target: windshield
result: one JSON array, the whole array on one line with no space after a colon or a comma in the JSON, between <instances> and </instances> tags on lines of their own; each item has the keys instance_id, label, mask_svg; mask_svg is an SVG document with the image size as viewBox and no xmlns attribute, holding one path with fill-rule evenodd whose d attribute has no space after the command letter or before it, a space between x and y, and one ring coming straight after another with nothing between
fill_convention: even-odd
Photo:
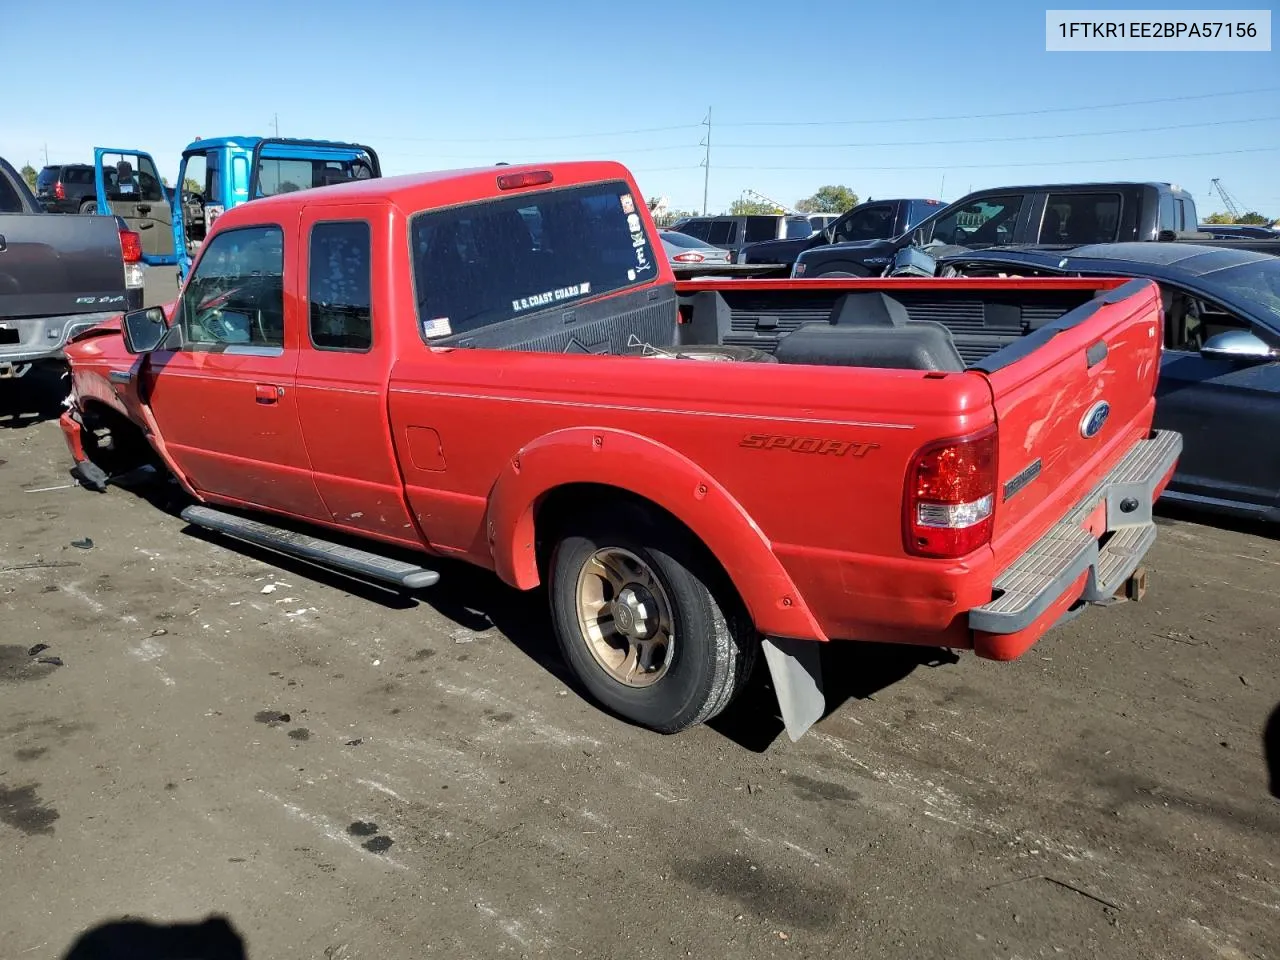
<instances>
[{"instance_id":1,"label":"windshield","mask_svg":"<svg viewBox=\"0 0 1280 960\"><path fill-rule=\"evenodd\" d=\"M1206 292L1221 299L1224 303L1252 307L1247 312L1264 320L1276 334L1280 336L1280 258L1268 258L1215 271L1202 277L1200 283Z\"/></svg>"},{"instance_id":2,"label":"windshield","mask_svg":"<svg viewBox=\"0 0 1280 960\"><path fill-rule=\"evenodd\" d=\"M411 220L411 250L421 332L429 340L473 331L500 322L653 280L659 271L629 186L619 181L546 191L417 214Z\"/></svg>"}]
</instances>

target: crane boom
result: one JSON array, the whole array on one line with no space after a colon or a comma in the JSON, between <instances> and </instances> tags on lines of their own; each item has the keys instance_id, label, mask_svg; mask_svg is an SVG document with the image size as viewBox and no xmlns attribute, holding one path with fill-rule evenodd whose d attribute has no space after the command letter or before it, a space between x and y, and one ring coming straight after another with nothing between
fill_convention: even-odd
<instances>
[{"instance_id":1,"label":"crane boom","mask_svg":"<svg viewBox=\"0 0 1280 960\"><path fill-rule=\"evenodd\" d=\"M1231 216L1234 221L1238 221L1242 215L1240 208L1234 198L1226 189L1222 184L1220 178L1212 178L1212 182L1226 209L1226 212Z\"/></svg>"}]
</instances>

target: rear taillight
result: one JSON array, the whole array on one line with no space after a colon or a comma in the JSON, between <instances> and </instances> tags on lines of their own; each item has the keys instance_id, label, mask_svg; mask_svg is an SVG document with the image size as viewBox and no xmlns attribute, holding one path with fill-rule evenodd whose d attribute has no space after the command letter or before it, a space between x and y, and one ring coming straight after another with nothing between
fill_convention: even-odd
<instances>
[{"instance_id":1,"label":"rear taillight","mask_svg":"<svg viewBox=\"0 0 1280 960\"><path fill-rule=\"evenodd\" d=\"M124 262L133 263L140 261L142 256L141 234L121 227L119 234L121 249Z\"/></svg>"},{"instance_id":2,"label":"rear taillight","mask_svg":"<svg viewBox=\"0 0 1280 960\"><path fill-rule=\"evenodd\" d=\"M124 267L125 285L128 290L145 288L145 275L141 261L142 255L142 246L140 234L121 226L119 230L119 236Z\"/></svg>"},{"instance_id":3,"label":"rear taillight","mask_svg":"<svg viewBox=\"0 0 1280 960\"><path fill-rule=\"evenodd\" d=\"M675 262L687 263L697 263L702 262L705 258L702 254L695 252L689 252L676 255L672 258Z\"/></svg>"},{"instance_id":4,"label":"rear taillight","mask_svg":"<svg viewBox=\"0 0 1280 960\"><path fill-rule=\"evenodd\" d=\"M997 481L996 433L993 426L978 435L936 442L916 453L909 469L904 501L904 546L909 554L925 557L960 558L989 542L992 534L994 503Z\"/></svg>"},{"instance_id":5,"label":"rear taillight","mask_svg":"<svg viewBox=\"0 0 1280 960\"><path fill-rule=\"evenodd\" d=\"M65 188L60 180L55 183L54 192L55 199L66 200Z\"/></svg>"}]
</instances>

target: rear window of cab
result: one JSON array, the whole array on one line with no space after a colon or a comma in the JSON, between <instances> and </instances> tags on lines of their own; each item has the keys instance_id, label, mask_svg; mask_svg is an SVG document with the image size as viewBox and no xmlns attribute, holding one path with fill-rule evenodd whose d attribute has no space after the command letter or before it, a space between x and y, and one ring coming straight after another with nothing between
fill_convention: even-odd
<instances>
[{"instance_id":1,"label":"rear window of cab","mask_svg":"<svg viewBox=\"0 0 1280 960\"><path fill-rule=\"evenodd\" d=\"M614 181L534 192L524 191L514 196L415 214L410 221L410 245L420 333L426 341L433 342L550 308L556 308L654 280L658 269L636 200L626 182Z\"/></svg>"}]
</instances>

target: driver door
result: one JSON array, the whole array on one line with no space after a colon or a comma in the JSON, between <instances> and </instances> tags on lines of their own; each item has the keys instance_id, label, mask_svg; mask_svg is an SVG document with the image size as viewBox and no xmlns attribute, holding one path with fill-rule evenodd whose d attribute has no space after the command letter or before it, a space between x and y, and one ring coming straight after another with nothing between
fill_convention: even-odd
<instances>
[{"instance_id":1,"label":"driver door","mask_svg":"<svg viewBox=\"0 0 1280 960\"><path fill-rule=\"evenodd\" d=\"M296 290L286 296L285 255L283 230L277 225L232 229L215 237L206 247L182 293L165 343L148 357L142 371L143 394L174 462L196 490L212 499L266 509L308 519L324 519L328 516L317 492L303 441L295 393L299 337L305 336Z\"/></svg>"},{"instance_id":2,"label":"driver door","mask_svg":"<svg viewBox=\"0 0 1280 960\"><path fill-rule=\"evenodd\" d=\"M175 254L170 199L153 159L147 153L131 149L95 148L94 173L98 215L118 215L141 237L143 262L152 265L173 265L178 261Z\"/></svg>"}]
</instances>

